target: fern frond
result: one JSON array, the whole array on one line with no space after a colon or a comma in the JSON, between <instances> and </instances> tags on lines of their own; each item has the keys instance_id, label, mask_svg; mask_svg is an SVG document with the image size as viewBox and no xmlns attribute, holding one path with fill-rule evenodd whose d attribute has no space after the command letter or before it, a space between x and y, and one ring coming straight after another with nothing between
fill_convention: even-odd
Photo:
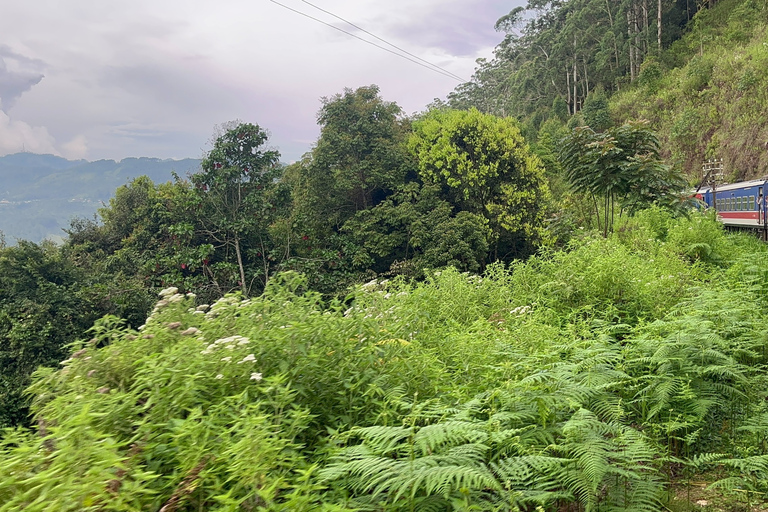
<instances>
[{"instance_id":1,"label":"fern frond","mask_svg":"<svg viewBox=\"0 0 768 512\"><path fill-rule=\"evenodd\" d=\"M477 422L461 421L455 421L451 420L423 427L415 434L413 442L414 447L417 453L424 455L431 454L441 447L446 446L454 446L463 443L481 443L487 441L488 435Z\"/></svg>"}]
</instances>

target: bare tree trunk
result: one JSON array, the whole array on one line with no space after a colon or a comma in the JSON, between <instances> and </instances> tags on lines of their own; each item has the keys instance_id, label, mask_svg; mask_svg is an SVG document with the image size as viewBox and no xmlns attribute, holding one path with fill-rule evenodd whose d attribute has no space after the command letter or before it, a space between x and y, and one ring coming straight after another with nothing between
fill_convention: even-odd
<instances>
[{"instance_id":1,"label":"bare tree trunk","mask_svg":"<svg viewBox=\"0 0 768 512\"><path fill-rule=\"evenodd\" d=\"M567 102L571 115L575 115L575 104L572 100L571 96L570 73L566 66L565 78L566 77Z\"/></svg>"},{"instance_id":2,"label":"bare tree trunk","mask_svg":"<svg viewBox=\"0 0 768 512\"><path fill-rule=\"evenodd\" d=\"M588 72L588 68L586 60L583 60L584 78L584 97L588 96L590 90L589 83Z\"/></svg>"},{"instance_id":3,"label":"bare tree trunk","mask_svg":"<svg viewBox=\"0 0 768 512\"><path fill-rule=\"evenodd\" d=\"M578 92L577 88L578 84L577 79L577 64L574 56L573 65L573 91L574 111L575 114L579 110L578 107L579 102L578 101Z\"/></svg>"},{"instance_id":4,"label":"bare tree trunk","mask_svg":"<svg viewBox=\"0 0 768 512\"><path fill-rule=\"evenodd\" d=\"M643 46L643 52L646 56L648 52L649 41L648 43L649 31L649 17L648 0L643 0L642 7L644 22L644 37L642 38Z\"/></svg>"},{"instance_id":5,"label":"bare tree trunk","mask_svg":"<svg viewBox=\"0 0 768 512\"><path fill-rule=\"evenodd\" d=\"M639 22L639 7L635 5L635 14L633 18L633 25L635 37L635 76L638 77L643 55L640 53L641 46L641 34Z\"/></svg>"},{"instance_id":6,"label":"bare tree trunk","mask_svg":"<svg viewBox=\"0 0 768 512\"><path fill-rule=\"evenodd\" d=\"M572 84L573 88L573 92L574 114L579 110L578 105L578 91L577 87L578 83L577 76L577 57L576 53L577 49L577 41L576 34L574 34L573 39L573 48L574 52L572 64L573 83Z\"/></svg>"},{"instance_id":7,"label":"bare tree trunk","mask_svg":"<svg viewBox=\"0 0 768 512\"><path fill-rule=\"evenodd\" d=\"M632 11L631 7L627 11L627 30L629 50L629 61L630 81L633 82L635 78L634 75L634 54L632 32Z\"/></svg>"},{"instance_id":8,"label":"bare tree trunk","mask_svg":"<svg viewBox=\"0 0 768 512\"><path fill-rule=\"evenodd\" d=\"M247 285L245 279L244 267L241 252L239 241L239 238L235 238L234 242L236 253L239 270L241 283L240 281L242 291L245 296L247 296Z\"/></svg>"},{"instance_id":9,"label":"bare tree trunk","mask_svg":"<svg viewBox=\"0 0 768 512\"><path fill-rule=\"evenodd\" d=\"M597 223L597 228L599 232L602 229L601 222L601 217L600 215L599 208L596 196L592 194L593 203L594 203L595 212Z\"/></svg>"},{"instance_id":10,"label":"bare tree trunk","mask_svg":"<svg viewBox=\"0 0 768 512\"><path fill-rule=\"evenodd\" d=\"M267 283L269 279L269 260L267 254L266 249L264 245L263 238L260 237L261 254L262 260L262 265L264 273L263 284L264 282L264 288L266 288Z\"/></svg>"},{"instance_id":11,"label":"bare tree trunk","mask_svg":"<svg viewBox=\"0 0 768 512\"><path fill-rule=\"evenodd\" d=\"M658 52L661 53L662 47L662 0L658 0L657 7L657 44Z\"/></svg>"}]
</instances>

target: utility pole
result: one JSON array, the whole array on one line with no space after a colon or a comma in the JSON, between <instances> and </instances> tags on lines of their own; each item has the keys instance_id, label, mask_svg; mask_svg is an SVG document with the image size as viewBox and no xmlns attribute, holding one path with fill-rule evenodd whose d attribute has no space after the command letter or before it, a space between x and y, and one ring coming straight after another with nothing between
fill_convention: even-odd
<instances>
[{"instance_id":1,"label":"utility pole","mask_svg":"<svg viewBox=\"0 0 768 512\"><path fill-rule=\"evenodd\" d=\"M718 159L710 159L703 163L702 168L702 172L703 178L701 183L697 189L697 193L702 185L706 184L710 186L712 190L713 209L717 210L716 190L718 183L722 183L724 178L724 169L723 158Z\"/></svg>"}]
</instances>

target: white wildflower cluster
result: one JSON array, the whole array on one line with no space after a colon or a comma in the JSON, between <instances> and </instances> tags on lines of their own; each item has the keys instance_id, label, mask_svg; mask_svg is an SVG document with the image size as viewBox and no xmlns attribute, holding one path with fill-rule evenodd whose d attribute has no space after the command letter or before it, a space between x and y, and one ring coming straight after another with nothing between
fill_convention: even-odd
<instances>
[{"instance_id":1,"label":"white wildflower cluster","mask_svg":"<svg viewBox=\"0 0 768 512\"><path fill-rule=\"evenodd\" d=\"M248 362L254 362L255 364L256 360L255 357L253 353L249 354L247 356L237 363L238 364L240 364Z\"/></svg>"},{"instance_id":2,"label":"white wildflower cluster","mask_svg":"<svg viewBox=\"0 0 768 512\"><path fill-rule=\"evenodd\" d=\"M166 299L169 303L178 303L184 300L185 296L182 294L177 293L170 296Z\"/></svg>"},{"instance_id":3,"label":"white wildflower cluster","mask_svg":"<svg viewBox=\"0 0 768 512\"><path fill-rule=\"evenodd\" d=\"M219 349L234 350L238 346L248 345L251 341L245 337L235 335L219 339L208 345L201 353L204 354L210 354Z\"/></svg>"},{"instance_id":4,"label":"white wildflower cluster","mask_svg":"<svg viewBox=\"0 0 768 512\"><path fill-rule=\"evenodd\" d=\"M523 305L525 306L519 306L510 311L511 316L512 315L521 315L521 316L532 312L532 308L528 305Z\"/></svg>"},{"instance_id":5,"label":"white wildflower cluster","mask_svg":"<svg viewBox=\"0 0 768 512\"><path fill-rule=\"evenodd\" d=\"M158 296L165 298L174 295L178 293L178 288L176 287L168 287L159 292Z\"/></svg>"},{"instance_id":6,"label":"white wildflower cluster","mask_svg":"<svg viewBox=\"0 0 768 512\"><path fill-rule=\"evenodd\" d=\"M185 299L193 299L197 296L194 293L180 294L177 287L169 287L162 290L158 294L161 298L155 305L146 322L137 329L142 331L146 326L146 325L156 318L158 313L169 304L182 302Z\"/></svg>"},{"instance_id":7,"label":"white wildflower cluster","mask_svg":"<svg viewBox=\"0 0 768 512\"><path fill-rule=\"evenodd\" d=\"M257 361L256 356L252 353L246 356L241 360L237 361L237 364L252 363L256 363ZM250 380L261 381L262 379L262 373L258 372L250 372ZM225 363L231 363L233 360L233 356L226 356L221 358L221 361ZM218 379L223 379L223 374L219 373L213 378Z\"/></svg>"},{"instance_id":8,"label":"white wildflower cluster","mask_svg":"<svg viewBox=\"0 0 768 512\"><path fill-rule=\"evenodd\" d=\"M483 282L483 278L480 276L475 274L471 274L467 272L465 272L461 274L466 277L466 281L470 284L479 285Z\"/></svg>"},{"instance_id":9,"label":"white wildflower cluster","mask_svg":"<svg viewBox=\"0 0 768 512\"><path fill-rule=\"evenodd\" d=\"M377 306L371 306L364 308L358 306L354 306L348 309L344 313L344 317L349 317L355 314L363 313L363 319L369 319L373 318L379 320L385 319L392 320L396 320L399 318L396 314L398 310L397 305L394 305L382 312ZM390 298L392 294L384 294L385 299ZM384 292L376 292L380 294Z\"/></svg>"},{"instance_id":10,"label":"white wildflower cluster","mask_svg":"<svg viewBox=\"0 0 768 512\"><path fill-rule=\"evenodd\" d=\"M215 318L224 310L234 305L239 305L242 301L236 296L228 295L217 300L214 304L210 306L209 310L205 314L206 318L210 319Z\"/></svg>"},{"instance_id":11,"label":"white wildflower cluster","mask_svg":"<svg viewBox=\"0 0 768 512\"><path fill-rule=\"evenodd\" d=\"M203 304L196 307L190 308L186 311L194 315L202 315L211 307L207 304Z\"/></svg>"},{"instance_id":12,"label":"white wildflower cluster","mask_svg":"<svg viewBox=\"0 0 768 512\"><path fill-rule=\"evenodd\" d=\"M381 281L374 279L362 285L361 286L361 290L367 292L380 291L384 290L389 282L389 280L385 279Z\"/></svg>"}]
</instances>

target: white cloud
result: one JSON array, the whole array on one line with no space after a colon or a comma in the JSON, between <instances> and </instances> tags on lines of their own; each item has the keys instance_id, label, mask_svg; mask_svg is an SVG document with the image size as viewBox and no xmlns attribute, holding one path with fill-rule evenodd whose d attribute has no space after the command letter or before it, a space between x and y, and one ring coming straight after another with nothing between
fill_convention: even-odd
<instances>
[{"instance_id":1,"label":"white cloud","mask_svg":"<svg viewBox=\"0 0 768 512\"><path fill-rule=\"evenodd\" d=\"M88 146L86 137L81 134L75 136L66 143L58 144L45 126L33 126L23 121L13 119L0 109L0 156L25 151L40 154L51 154L71 159L82 159L88 157Z\"/></svg>"},{"instance_id":2,"label":"white cloud","mask_svg":"<svg viewBox=\"0 0 768 512\"><path fill-rule=\"evenodd\" d=\"M75 136L72 140L61 145L61 155L68 159L75 160L87 158L88 152L88 146L86 137L83 134Z\"/></svg>"},{"instance_id":3,"label":"white cloud","mask_svg":"<svg viewBox=\"0 0 768 512\"><path fill-rule=\"evenodd\" d=\"M60 155L55 146L55 139L50 135L45 127L34 127L22 121L13 120L4 112L0 110L0 155L24 151L24 150L35 153Z\"/></svg>"}]
</instances>

